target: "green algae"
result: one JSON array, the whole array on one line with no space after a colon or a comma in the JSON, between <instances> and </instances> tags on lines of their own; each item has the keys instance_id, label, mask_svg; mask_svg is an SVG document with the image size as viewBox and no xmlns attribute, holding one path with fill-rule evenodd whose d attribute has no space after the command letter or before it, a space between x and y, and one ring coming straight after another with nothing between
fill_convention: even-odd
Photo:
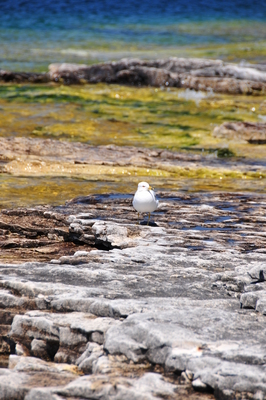
<instances>
[{"instance_id":1,"label":"green algae","mask_svg":"<svg viewBox=\"0 0 266 400\"><path fill-rule=\"evenodd\" d=\"M48 138L66 141L78 141L95 145L115 144L167 149L205 154L213 157L244 157L256 159L264 159L266 152L266 145L251 144L237 140L229 140L212 137L214 127L226 121L264 121L266 110L266 96L237 96L198 92L178 89L154 88L136 88L102 84L81 86L37 85L21 85L5 84L0 87L0 136L7 137L21 136L37 138ZM49 203L60 204L71 197L93 193L103 193L110 192L133 193L139 180L147 180L156 187L163 190L206 191L212 190L265 192L265 172L253 171L245 173L237 170L237 158L235 170L204 168L187 169L175 167L160 169L150 169L130 168L118 170L114 173L99 171L89 175L81 169L71 173L55 172L34 173L24 176L0 175L1 186L0 207ZM62 164L58 159L58 166Z\"/></svg>"},{"instance_id":2,"label":"green algae","mask_svg":"<svg viewBox=\"0 0 266 400\"><path fill-rule=\"evenodd\" d=\"M254 158L264 158L266 146L260 145L251 145L243 142L212 137L214 127L226 121L261 121L265 120L266 104L266 96L237 96L198 92L178 89L136 88L102 84L81 86L60 86L52 85L3 85L0 89L0 136L25 136L84 142L96 145L109 144L141 146L163 148L186 151L203 151L207 153L221 149L220 154L226 147L227 155L250 156L251 151Z\"/></svg>"}]
</instances>

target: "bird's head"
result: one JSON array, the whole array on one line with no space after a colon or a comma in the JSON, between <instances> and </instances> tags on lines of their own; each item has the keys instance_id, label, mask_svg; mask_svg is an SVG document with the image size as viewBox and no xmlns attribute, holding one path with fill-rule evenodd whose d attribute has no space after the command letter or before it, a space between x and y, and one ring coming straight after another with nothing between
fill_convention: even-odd
<instances>
[{"instance_id":1,"label":"bird's head","mask_svg":"<svg viewBox=\"0 0 266 400\"><path fill-rule=\"evenodd\" d=\"M138 190L146 191L150 190L154 190L153 189L147 182L140 182L138 185Z\"/></svg>"}]
</instances>

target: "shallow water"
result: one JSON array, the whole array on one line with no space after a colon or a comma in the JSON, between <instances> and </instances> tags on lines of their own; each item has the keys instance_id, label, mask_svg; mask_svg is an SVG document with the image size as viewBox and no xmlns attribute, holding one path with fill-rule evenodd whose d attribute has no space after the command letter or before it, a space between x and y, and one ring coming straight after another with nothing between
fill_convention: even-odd
<instances>
[{"instance_id":1,"label":"shallow water","mask_svg":"<svg viewBox=\"0 0 266 400\"><path fill-rule=\"evenodd\" d=\"M0 90L0 135L4 137L19 136L37 138L49 138L64 141L78 141L95 145L117 144L161 148L203 154L217 160L220 154L234 155L230 158L235 164L235 171L229 173L201 168L196 171L176 170L166 171L131 168L97 168L89 171L70 168L70 173L59 161L56 173L54 169L32 170L19 171L20 176L5 175L0 175L1 190L0 197L0 207L48 203L59 204L75 196L106 192L133 193L139 180L147 180L160 190L205 191L238 191L265 192L265 174L260 175L252 165L252 160L261 159L260 163L265 163L266 145L252 145L241 141L220 139L212 137L213 128L225 121L238 120L260 121L265 118L266 104L266 96L235 96L189 91L179 89L151 88L135 88L103 84L80 86L60 86L52 85L1 85ZM238 171L237 163L240 156L251 160L250 174L243 174ZM13 170L14 175L18 174Z\"/></svg>"},{"instance_id":2,"label":"shallow water","mask_svg":"<svg viewBox=\"0 0 266 400\"><path fill-rule=\"evenodd\" d=\"M266 96L235 96L191 91L178 89L152 88L137 88L114 85L97 84L80 86L34 85L1 85L0 90L0 136L24 136L84 142L94 145L104 145L109 144L167 148L173 150L200 152L215 157L220 154L219 149L230 149L230 154L239 157L250 157L252 152L252 158L265 158L266 150L266 145L251 145L237 140L228 140L212 137L214 127L226 121L263 121L266 117Z\"/></svg>"},{"instance_id":3,"label":"shallow water","mask_svg":"<svg viewBox=\"0 0 266 400\"><path fill-rule=\"evenodd\" d=\"M21 177L2 175L0 173L0 184L1 188L0 197L0 208L6 208L22 206L27 206L27 207L44 204L60 205L75 197L103 193L115 193L119 196L122 194L129 194L132 198L137 186L138 182L142 180L147 180L154 186L157 191L171 192L175 191L180 192L218 192L222 191L235 192L266 193L265 179L259 180L226 179L221 182L219 179L165 179L146 176L131 177L115 176L112 181L109 177L94 177L94 179L84 179L60 177Z\"/></svg>"}]
</instances>

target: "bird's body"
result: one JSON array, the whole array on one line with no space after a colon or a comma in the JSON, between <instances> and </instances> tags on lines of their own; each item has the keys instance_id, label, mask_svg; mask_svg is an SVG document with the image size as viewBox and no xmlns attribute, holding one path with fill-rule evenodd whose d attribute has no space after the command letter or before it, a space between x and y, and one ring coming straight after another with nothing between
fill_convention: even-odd
<instances>
[{"instance_id":1,"label":"bird's body","mask_svg":"<svg viewBox=\"0 0 266 400\"><path fill-rule=\"evenodd\" d=\"M141 182L138 184L138 188L134 196L133 201L133 206L138 213L149 213L149 220L150 218L150 213L156 210L158 206L159 202L156 198L154 192L147 182Z\"/></svg>"}]
</instances>

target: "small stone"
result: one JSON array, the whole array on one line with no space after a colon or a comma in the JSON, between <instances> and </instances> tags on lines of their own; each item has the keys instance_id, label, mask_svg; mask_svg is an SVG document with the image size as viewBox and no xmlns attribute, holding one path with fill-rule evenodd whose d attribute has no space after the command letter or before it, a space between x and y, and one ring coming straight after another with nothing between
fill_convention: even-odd
<instances>
[{"instance_id":1,"label":"small stone","mask_svg":"<svg viewBox=\"0 0 266 400\"><path fill-rule=\"evenodd\" d=\"M15 350L17 355L20 356L26 355L27 353L22 345L18 343L16 343L16 345Z\"/></svg>"},{"instance_id":2,"label":"small stone","mask_svg":"<svg viewBox=\"0 0 266 400\"><path fill-rule=\"evenodd\" d=\"M207 389L207 385L206 384L202 382L200 378L198 378L192 381L192 387L196 390L201 391L205 391Z\"/></svg>"},{"instance_id":3,"label":"small stone","mask_svg":"<svg viewBox=\"0 0 266 400\"><path fill-rule=\"evenodd\" d=\"M31 343L31 351L34 356L37 357L47 360L49 360L51 359L48 353L48 347L46 341L38 339L34 339Z\"/></svg>"},{"instance_id":4,"label":"small stone","mask_svg":"<svg viewBox=\"0 0 266 400\"><path fill-rule=\"evenodd\" d=\"M191 381L193 380L194 374L191 372L193 371L187 370L186 369L185 373L188 379Z\"/></svg>"}]
</instances>

